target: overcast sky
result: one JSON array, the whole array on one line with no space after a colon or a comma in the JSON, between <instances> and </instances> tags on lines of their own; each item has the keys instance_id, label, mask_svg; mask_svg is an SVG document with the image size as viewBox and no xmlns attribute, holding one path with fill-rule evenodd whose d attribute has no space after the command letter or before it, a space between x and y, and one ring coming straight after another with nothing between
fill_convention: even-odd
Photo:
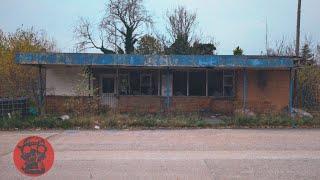
<instances>
[{"instance_id":1,"label":"overcast sky","mask_svg":"<svg viewBox=\"0 0 320 180\"><path fill-rule=\"evenodd\" d=\"M167 9L171 9L179 5L183 5L193 11L197 12L199 24L198 29L202 34L213 36L219 42L218 51L219 54L232 54L232 49L239 45L244 50L245 54L260 54L265 48L266 20L268 23L270 44L285 37L288 40L294 40L295 36L296 14L297 0L145 0L145 5L154 19L155 23L155 28L160 32L164 31L165 23L164 17ZM87 17L97 22L104 13L104 4L108 1L104 0L1 0L0 9L0 28L6 32L12 32L23 24L26 27L32 27L45 30L49 37L53 38L56 42L60 51L65 52L73 52L75 42L73 32L73 28L80 16ZM320 42L320 0L302 0L302 39L306 36L310 37L316 44Z\"/></svg>"}]
</instances>

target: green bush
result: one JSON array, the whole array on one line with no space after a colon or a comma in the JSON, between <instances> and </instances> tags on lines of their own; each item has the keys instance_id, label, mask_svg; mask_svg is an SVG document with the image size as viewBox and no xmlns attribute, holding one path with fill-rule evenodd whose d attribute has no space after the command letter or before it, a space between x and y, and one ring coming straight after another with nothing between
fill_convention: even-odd
<instances>
[{"instance_id":1,"label":"green bush","mask_svg":"<svg viewBox=\"0 0 320 180\"><path fill-rule=\"evenodd\" d=\"M241 127L290 127L296 124L295 122L296 120L286 115L279 114L281 115L263 115L250 117L244 116L236 116L232 118L223 119L228 126Z\"/></svg>"},{"instance_id":2,"label":"green bush","mask_svg":"<svg viewBox=\"0 0 320 180\"><path fill-rule=\"evenodd\" d=\"M8 117L0 119L0 129L3 129L8 130L17 128L19 129L38 128L50 129L57 128L61 128L65 129L70 128L72 127L72 123L69 121L63 121L59 119L56 117L50 116L46 117L34 116L28 116L26 117L16 117L8 118Z\"/></svg>"},{"instance_id":3,"label":"green bush","mask_svg":"<svg viewBox=\"0 0 320 180\"><path fill-rule=\"evenodd\" d=\"M195 127L201 127L201 128L209 126L209 124L202 120L197 121L195 123Z\"/></svg>"}]
</instances>

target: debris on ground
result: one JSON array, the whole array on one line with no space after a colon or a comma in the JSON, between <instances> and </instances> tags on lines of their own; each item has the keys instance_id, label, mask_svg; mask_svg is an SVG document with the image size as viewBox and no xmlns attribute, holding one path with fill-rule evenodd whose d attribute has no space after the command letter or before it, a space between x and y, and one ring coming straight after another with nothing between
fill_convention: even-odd
<instances>
[{"instance_id":1,"label":"debris on ground","mask_svg":"<svg viewBox=\"0 0 320 180\"><path fill-rule=\"evenodd\" d=\"M208 114L208 115L203 117L204 122L205 122L209 124L214 125L223 124L224 122L223 120L224 116L220 114L219 114L215 113L217 114Z\"/></svg>"},{"instance_id":2,"label":"debris on ground","mask_svg":"<svg viewBox=\"0 0 320 180\"><path fill-rule=\"evenodd\" d=\"M62 120L63 121L71 119L70 118L70 116L68 115L63 115L58 118Z\"/></svg>"},{"instance_id":3,"label":"debris on ground","mask_svg":"<svg viewBox=\"0 0 320 180\"><path fill-rule=\"evenodd\" d=\"M236 109L235 112L236 115L243 115L249 117L255 117L256 115L254 112L248 109Z\"/></svg>"},{"instance_id":4,"label":"debris on ground","mask_svg":"<svg viewBox=\"0 0 320 180\"><path fill-rule=\"evenodd\" d=\"M313 118L313 115L312 114L305 111L301 109L294 108L292 109L293 113L293 117L294 116L302 117Z\"/></svg>"}]
</instances>

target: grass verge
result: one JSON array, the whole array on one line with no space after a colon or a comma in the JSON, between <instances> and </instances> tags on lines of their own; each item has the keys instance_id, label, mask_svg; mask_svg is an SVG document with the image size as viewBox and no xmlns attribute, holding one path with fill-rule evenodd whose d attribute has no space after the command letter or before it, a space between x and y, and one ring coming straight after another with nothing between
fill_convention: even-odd
<instances>
[{"instance_id":1,"label":"grass verge","mask_svg":"<svg viewBox=\"0 0 320 180\"><path fill-rule=\"evenodd\" d=\"M24 117L14 116L10 118L0 118L0 130L29 129L39 128L44 129L73 129L77 128L86 129L93 129L96 125L103 129L107 129L111 128L118 129L130 129L134 128L141 129L168 128L278 128L299 127L316 128L320 127L320 118L317 117L313 118L291 118L285 115L265 115L250 117L243 116L227 117L221 118L221 123L215 124L211 123L205 118L204 118L197 113L161 114L141 114L135 113L127 114L113 113L110 112L97 115L75 116L72 117L68 120L62 120L56 116L52 115L48 116L34 116Z\"/></svg>"}]
</instances>

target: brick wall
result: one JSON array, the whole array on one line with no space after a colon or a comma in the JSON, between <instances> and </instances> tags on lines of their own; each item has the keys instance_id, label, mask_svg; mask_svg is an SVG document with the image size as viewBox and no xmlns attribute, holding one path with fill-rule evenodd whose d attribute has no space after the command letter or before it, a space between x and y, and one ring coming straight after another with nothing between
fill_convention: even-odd
<instances>
[{"instance_id":1,"label":"brick wall","mask_svg":"<svg viewBox=\"0 0 320 180\"><path fill-rule=\"evenodd\" d=\"M189 112L193 111L197 111L201 109L206 109L210 108L210 98L206 97L173 97L172 100L172 110L175 111L185 111Z\"/></svg>"},{"instance_id":2,"label":"brick wall","mask_svg":"<svg viewBox=\"0 0 320 180\"><path fill-rule=\"evenodd\" d=\"M45 100L46 112L49 113L66 113L66 109L65 104L67 99L71 97L63 96L46 96Z\"/></svg>"},{"instance_id":3,"label":"brick wall","mask_svg":"<svg viewBox=\"0 0 320 180\"><path fill-rule=\"evenodd\" d=\"M118 101L118 108L120 112L158 112L162 109L163 109L164 102L163 104L163 98L162 98L158 96L119 96Z\"/></svg>"},{"instance_id":4,"label":"brick wall","mask_svg":"<svg viewBox=\"0 0 320 180\"><path fill-rule=\"evenodd\" d=\"M228 114L233 113L234 109L234 100L232 99L227 100L223 99L216 99L209 97L171 97L170 100L171 106L170 111L191 112L195 112L201 110L211 110L215 112L224 113ZM119 112L142 112L140 111L147 112L155 112L164 111L166 106L165 101L166 103L166 97L154 96L120 96L118 102Z\"/></svg>"},{"instance_id":5,"label":"brick wall","mask_svg":"<svg viewBox=\"0 0 320 180\"><path fill-rule=\"evenodd\" d=\"M45 108L47 113L70 113L67 111L72 111L67 108L67 104L70 99L73 98L77 99L81 103L88 103L88 96L76 96L78 97L72 96L46 96L45 99Z\"/></svg>"},{"instance_id":6,"label":"brick wall","mask_svg":"<svg viewBox=\"0 0 320 180\"><path fill-rule=\"evenodd\" d=\"M280 111L288 107L290 90L289 84L290 86L289 70L268 70L264 71L252 70L248 70L248 88L247 107L251 110L255 112L261 113L273 111ZM209 97L171 97L171 103L172 107L171 110L176 111L197 111L200 109L209 109L214 112L231 114L236 109L242 108L243 101L243 75L242 70L237 70L235 78L235 97L227 99L220 99ZM156 112L163 111L165 108L166 97L156 96L118 96L118 103L119 111L124 112L133 112L137 111L152 112ZM63 110L62 102L68 97L60 96L48 96L46 101L49 108L59 111ZM98 84L96 81L95 86Z\"/></svg>"},{"instance_id":7,"label":"brick wall","mask_svg":"<svg viewBox=\"0 0 320 180\"><path fill-rule=\"evenodd\" d=\"M248 70L248 94L247 101L248 109L258 112L262 113L272 111L280 111L284 109L288 106L289 102L290 86L290 76L289 78L290 72L287 70L267 70L263 71L253 70ZM240 74L238 84L238 88L239 90L237 94L237 100L242 101L242 95L243 83L242 75L241 71Z\"/></svg>"}]
</instances>

